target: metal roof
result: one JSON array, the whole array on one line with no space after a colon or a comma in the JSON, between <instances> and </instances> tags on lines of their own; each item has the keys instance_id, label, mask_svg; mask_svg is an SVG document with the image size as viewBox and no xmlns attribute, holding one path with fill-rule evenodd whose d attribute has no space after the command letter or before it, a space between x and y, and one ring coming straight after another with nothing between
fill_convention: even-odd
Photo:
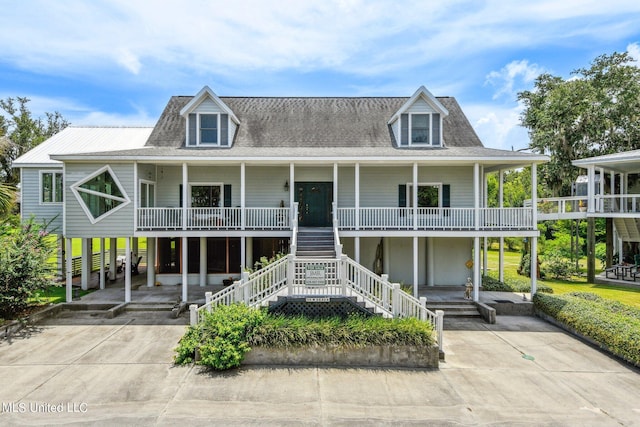
<instances>
[{"instance_id":1,"label":"metal roof","mask_svg":"<svg viewBox=\"0 0 640 427\"><path fill-rule=\"evenodd\" d=\"M14 161L12 167L33 167L62 166L60 161L51 159L50 155L78 154L90 152L106 152L140 148L144 146L154 128L148 127L78 127L70 126L43 142Z\"/></svg>"}]
</instances>

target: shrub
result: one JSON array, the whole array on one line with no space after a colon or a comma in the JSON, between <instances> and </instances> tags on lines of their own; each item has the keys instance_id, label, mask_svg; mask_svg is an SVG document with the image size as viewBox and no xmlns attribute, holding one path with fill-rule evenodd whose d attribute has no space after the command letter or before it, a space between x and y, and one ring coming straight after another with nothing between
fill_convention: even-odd
<instances>
[{"instance_id":1,"label":"shrub","mask_svg":"<svg viewBox=\"0 0 640 427\"><path fill-rule=\"evenodd\" d=\"M538 294L533 298L536 309L553 317L560 322L572 328L581 334L595 341L612 353L640 367L640 310L636 308L589 293L581 293L577 292L555 296Z\"/></svg>"},{"instance_id":2,"label":"shrub","mask_svg":"<svg viewBox=\"0 0 640 427\"><path fill-rule=\"evenodd\" d=\"M203 321L196 326L190 327L180 341L174 359L176 364L186 364L194 362L196 350L200 352L200 359L196 363L219 370L227 369L239 366L251 346L278 347L290 347L316 345L328 345L358 347L370 345L383 345L387 344L428 346L435 342L432 325L414 318L396 319L387 319L376 317L351 316L345 320L337 317L314 319L298 316L291 317L267 314L264 309L252 309L241 303L229 306L219 306L210 314L205 314Z\"/></svg>"},{"instance_id":3,"label":"shrub","mask_svg":"<svg viewBox=\"0 0 640 427\"><path fill-rule=\"evenodd\" d=\"M565 279L570 278L573 272L573 269L571 261L565 258L561 252L555 250L550 251L544 254L546 265L545 272L546 272L556 279Z\"/></svg>"},{"instance_id":4,"label":"shrub","mask_svg":"<svg viewBox=\"0 0 640 427\"><path fill-rule=\"evenodd\" d=\"M239 366L246 352L250 350L247 340L247 335L255 326L261 322L265 315L265 311L250 308L243 304L235 304L228 306L219 306L211 313L205 313L203 319L198 325L189 327L188 331L181 339L178 346L175 350L177 354L174 359L177 364L191 363L195 358L196 348L200 351L201 358L199 364L211 367L220 370L228 369Z\"/></svg>"},{"instance_id":5,"label":"shrub","mask_svg":"<svg viewBox=\"0 0 640 427\"><path fill-rule=\"evenodd\" d=\"M15 226L7 222L0 224L0 317L6 317L11 318L25 310L28 306L28 299L38 291L42 290L53 283L53 270L48 261L54 250L50 239L47 239L46 225L39 225L32 219Z\"/></svg>"},{"instance_id":6,"label":"shrub","mask_svg":"<svg viewBox=\"0 0 640 427\"><path fill-rule=\"evenodd\" d=\"M484 291L505 292L515 292L519 293L531 291L530 281L511 279L505 282L502 282L495 278L488 276L483 276L482 281L482 286ZM553 289L551 287L537 283L537 292L549 293L553 293Z\"/></svg>"}]
</instances>

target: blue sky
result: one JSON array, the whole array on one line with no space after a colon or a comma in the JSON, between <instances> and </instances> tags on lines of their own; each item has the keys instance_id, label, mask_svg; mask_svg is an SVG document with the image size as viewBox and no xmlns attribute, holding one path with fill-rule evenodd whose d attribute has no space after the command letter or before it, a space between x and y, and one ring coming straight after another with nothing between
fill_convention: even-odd
<instances>
[{"instance_id":1,"label":"blue sky","mask_svg":"<svg viewBox=\"0 0 640 427\"><path fill-rule=\"evenodd\" d=\"M636 0L465 1L329 0L141 1L137 0L33 1L0 0L0 98L26 96L32 100L29 105L36 117L47 111L59 111L74 125L153 125L171 95L194 95L206 84L221 96L409 96L422 84L436 96L455 96L486 146L506 149L527 147L527 132L519 126L516 92L532 88L535 77L544 71L567 78L572 70L588 66L597 55L627 51L640 60L640 3Z\"/></svg>"}]
</instances>

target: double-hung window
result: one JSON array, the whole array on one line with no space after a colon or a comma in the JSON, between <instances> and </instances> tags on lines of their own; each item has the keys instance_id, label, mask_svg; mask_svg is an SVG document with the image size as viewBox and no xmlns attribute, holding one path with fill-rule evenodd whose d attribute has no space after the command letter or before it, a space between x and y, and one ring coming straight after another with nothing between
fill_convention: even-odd
<instances>
[{"instance_id":1,"label":"double-hung window","mask_svg":"<svg viewBox=\"0 0 640 427\"><path fill-rule=\"evenodd\" d=\"M50 171L42 171L40 175L40 186L41 190L40 195L40 203L63 203L63 176L62 172Z\"/></svg>"},{"instance_id":2,"label":"double-hung window","mask_svg":"<svg viewBox=\"0 0 640 427\"><path fill-rule=\"evenodd\" d=\"M417 186L418 190L417 195L417 208L439 208L443 206L442 201L442 184L438 183L428 183L422 184L422 183ZM409 207L413 207L413 185L409 184L407 187L407 198Z\"/></svg>"},{"instance_id":3,"label":"double-hung window","mask_svg":"<svg viewBox=\"0 0 640 427\"><path fill-rule=\"evenodd\" d=\"M441 117L439 113L406 113L401 115L401 137L400 146L441 146Z\"/></svg>"},{"instance_id":4,"label":"double-hung window","mask_svg":"<svg viewBox=\"0 0 640 427\"><path fill-rule=\"evenodd\" d=\"M191 113L188 115L187 140L187 146L219 146L224 147L229 146L228 125L228 114L216 113Z\"/></svg>"}]
</instances>

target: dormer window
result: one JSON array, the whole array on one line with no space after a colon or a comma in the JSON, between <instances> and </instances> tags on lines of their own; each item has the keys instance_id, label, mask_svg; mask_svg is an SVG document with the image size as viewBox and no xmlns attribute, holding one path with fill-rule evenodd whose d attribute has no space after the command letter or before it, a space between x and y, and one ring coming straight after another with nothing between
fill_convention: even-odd
<instances>
[{"instance_id":1,"label":"dormer window","mask_svg":"<svg viewBox=\"0 0 640 427\"><path fill-rule=\"evenodd\" d=\"M190 113L188 116L188 146L228 146L228 114L208 113Z\"/></svg>"},{"instance_id":2,"label":"dormer window","mask_svg":"<svg viewBox=\"0 0 640 427\"><path fill-rule=\"evenodd\" d=\"M401 145L424 145L441 146L440 123L440 113L412 113L402 115L403 129L407 129L406 133L403 131Z\"/></svg>"}]
</instances>

